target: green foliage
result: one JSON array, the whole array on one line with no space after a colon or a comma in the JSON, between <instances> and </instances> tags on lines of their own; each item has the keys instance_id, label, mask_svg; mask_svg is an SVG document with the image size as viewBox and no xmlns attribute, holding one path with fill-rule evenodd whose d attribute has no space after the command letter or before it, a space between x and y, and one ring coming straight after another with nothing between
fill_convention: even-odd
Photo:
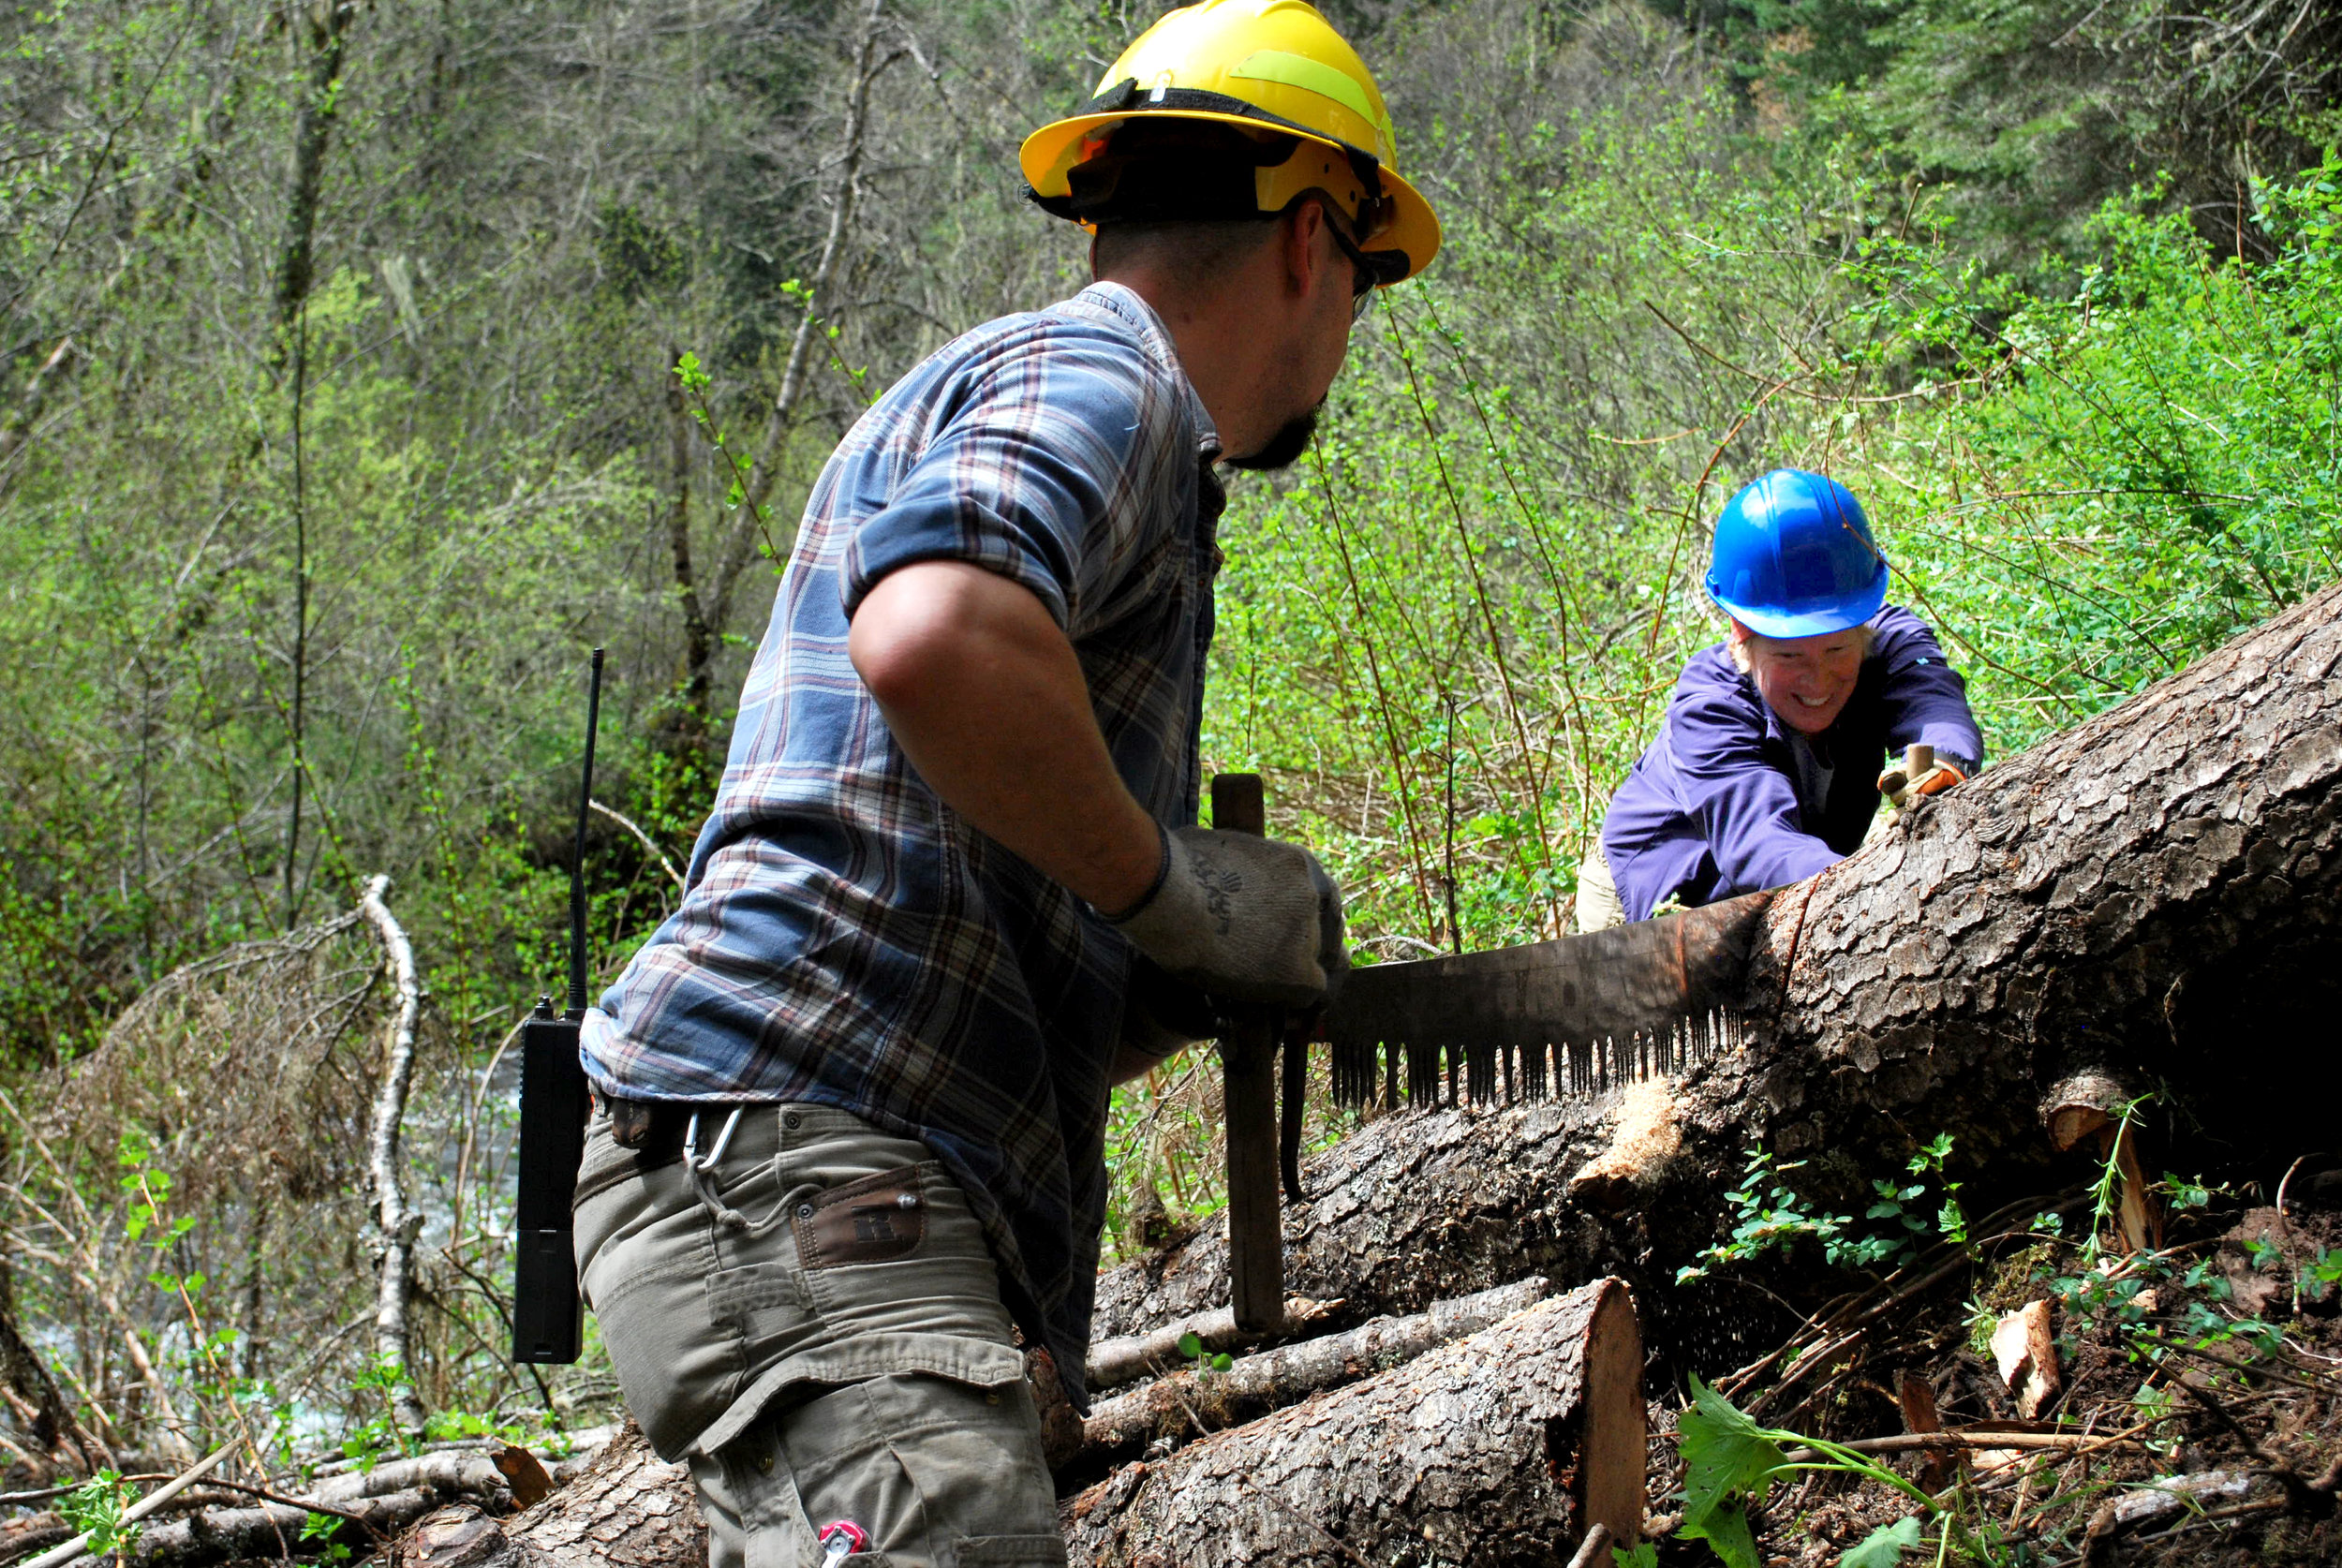
<instances>
[{"instance_id":1,"label":"green foliage","mask_svg":"<svg viewBox=\"0 0 2342 1568\"><path fill-rule=\"evenodd\" d=\"M421 1452L421 1439L408 1431L399 1420L395 1401L411 1384L407 1369L393 1358L378 1357L358 1373L354 1381L355 1392L363 1398L378 1402L379 1409L346 1430L340 1443L342 1453L361 1473L370 1471L387 1454L410 1457Z\"/></svg>"},{"instance_id":2,"label":"green foliage","mask_svg":"<svg viewBox=\"0 0 2342 1568\"><path fill-rule=\"evenodd\" d=\"M1696 1376L1691 1379L1692 1403L1679 1417L1679 1447L1685 1469L1682 1537L1705 1541L1728 1568L1762 1568L1746 1513L1762 1502L1775 1481L1803 1472L1831 1472L1886 1487L1924 1512L1876 1531L1840 1560L1841 1568L1890 1568L1904 1550L1918 1548L1931 1526L1938 1534L1939 1555L1982 1556L1977 1537L1949 1508L1893 1471L1834 1442L1784 1429L1763 1427ZM1787 1455L1791 1449L1810 1449L1817 1457L1792 1463Z\"/></svg>"},{"instance_id":3,"label":"green foliage","mask_svg":"<svg viewBox=\"0 0 2342 1568\"><path fill-rule=\"evenodd\" d=\"M84 1550L101 1560L128 1550L137 1542L143 1525L126 1521L123 1516L136 1498L134 1490L117 1471L104 1468L57 1500L56 1512L71 1529L88 1535Z\"/></svg>"},{"instance_id":4,"label":"green foliage","mask_svg":"<svg viewBox=\"0 0 2342 1568\"><path fill-rule=\"evenodd\" d=\"M1870 1267L1883 1263L1898 1268L1917 1260L1923 1244L1968 1245L1967 1220L1956 1195L1962 1184L1947 1178L1944 1168L1953 1147L1949 1134L1938 1134L1911 1157L1905 1170L1923 1179L1911 1183L1874 1181L1876 1198L1863 1218L1890 1222L1875 1230L1860 1231L1852 1216L1815 1213L1808 1201L1784 1183L1782 1177L1803 1167L1803 1161L1779 1165L1760 1146L1751 1146L1739 1187L1725 1194L1734 1209L1728 1238L1701 1251L1699 1262L1678 1270L1679 1284L1704 1278L1714 1268L1751 1262L1808 1236L1822 1242L1824 1259L1833 1266Z\"/></svg>"},{"instance_id":5,"label":"green foliage","mask_svg":"<svg viewBox=\"0 0 2342 1568\"><path fill-rule=\"evenodd\" d=\"M2320 1245L2312 1261L2298 1271L2296 1287L2304 1300L2322 1304L2334 1294L2336 1286L2342 1284L2342 1250Z\"/></svg>"},{"instance_id":6,"label":"green foliage","mask_svg":"<svg viewBox=\"0 0 2342 1568\"><path fill-rule=\"evenodd\" d=\"M1920 1544L1923 1522L1918 1516L1903 1518L1875 1531L1860 1544L1840 1557L1840 1568L1894 1568L1904 1552L1918 1549Z\"/></svg>"},{"instance_id":7,"label":"green foliage","mask_svg":"<svg viewBox=\"0 0 2342 1568\"><path fill-rule=\"evenodd\" d=\"M1226 1372L1233 1365L1233 1356L1226 1353L1208 1354L1201 1339L1192 1331L1181 1335L1178 1342L1179 1354L1193 1363L1196 1372L1200 1375L1211 1372Z\"/></svg>"},{"instance_id":8,"label":"green foliage","mask_svg":"<svg viewBox=\"0 0 2342 1568\"><path fill-rule=\"evenodd\" d=\"M1679 1533L1687 1539L1705 1540L1729 1568L1762 1568L1746 1516L1746 1507L1762 1502L1773 1481L1787 1470L1787 1461L1774 1434L1760 1427L1696 1376L1691 1381L1693 1404L1679 1419L1679 1444L1685 1469L1684 1506Z\"/></svg>"},{"instance_id":9,"label":"green foliage","mask_svg":"<svg viewBox=\"0 0 2342 1568\"><path fill-rule=\"evenodd\" d=\"M1946 1176L1944 1168L1953 1143L1949 1133L1938 1133L1906 1162L1907 1173L1924 1179L1910 1183L1878 1180L1873 1183L1878 1199L1864 1213L1867 1220L1893 1221L1892 1227L1868 1235L1831 1242L1825 1252L1831 1263L1865 1266L1887 1261L1899 1267L1916 1261L1922 1245L1941 1240L1964 1248L1967 1243L1967 1221L1957 1196L1962 1184ZM1932 1215L1927 1212L1932 1191L1929 1177L1940 1198Z\"/></svg>"},{"instance_id":10,"label":"green foliage","mask_svg":"<svg viewBox=\"0 0 2342 1568\"><path fill-rule=\"evenodd\" d=\"M348 1560L353 1553L349 1545L331 1539L346 1526L347 1521L335 1516L310 1511L305 1515L298 1538L304 1543L320 1543L311 1548L321 1561L337 1562Z\"/></svg>"},{"instance_id":11,"label":"green foliage","mask_svg":"<svg viewBox=\"0 0 2342 1568\"><path fill-rule=\"evenodd\" d=\"M1739 1187L1725 1194L1734 1207L1734 1222L1728 1239L1702 1251L1700 1263L1679 1269L1678 1283L1687 1283L1706 1276L1712 1268L1750 1262L1805 1235L1831 1242L1853 1222L1849 1217L1815 1214L1796 1192L1782 1184L1779 1177L1802 1167L1802 1161L1775 1167L1771 1154L1754 1144L1750 1148Z\"/></svg>"}]
</instances>

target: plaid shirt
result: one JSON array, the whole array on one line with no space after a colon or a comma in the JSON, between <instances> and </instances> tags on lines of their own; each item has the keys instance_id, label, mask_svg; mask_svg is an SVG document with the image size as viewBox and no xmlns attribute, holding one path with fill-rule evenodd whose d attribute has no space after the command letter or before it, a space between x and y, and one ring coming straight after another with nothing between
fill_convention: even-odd
<instances>
[{"instance_id":1,"label":"plaid shirt","mask_svg":"<svg viewBox=\"0 0 2342 1568\"><path fill-rule=\"evenodd\" d=\"M1197 742L1223 493L1210 469L1218 440L1157 317L1128 288L1101 283L1046 311L998 319L946 346L888 392L851 430L818 479L744 691L723 779L693 855L683 899L584 1023L586 1068L601 1089L642 1100L823 1102L925 1142L967 1191L999 1255L1006 1298L1030 1340L1047 1343L1078 1401L1107 1185L1102 1155L1111 1062L1133 950L1084 903L962 821L918 779L847 658L848 617L888 571L926 559L971 561L1029 587L1070 637L1117 771L1143 806L1168 826L1194 821L1200 780Z\"/></svg>"}]
</instances>

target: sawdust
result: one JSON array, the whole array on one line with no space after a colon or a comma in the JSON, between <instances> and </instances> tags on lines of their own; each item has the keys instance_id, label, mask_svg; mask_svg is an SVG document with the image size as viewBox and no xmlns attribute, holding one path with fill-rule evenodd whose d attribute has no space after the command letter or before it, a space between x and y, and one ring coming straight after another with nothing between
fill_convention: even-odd
<instances>
[{"instance_id":1,"label":"sawdust","mask_svg":"<svg viewBox=\"0 0 2342 1568\"><path fill-rule=\"evenodd\" d=\"M1607 1190L1641 1191L1653 1186L1681 1147L1682 1138L1677 1119L1677 1103L1671 1084L1667 1079L1652 1079L1633 1085L1620 1094L1608 1146L1572 1178L1570 1188L1574 1198Z\"/></svg>"}]
</instances>

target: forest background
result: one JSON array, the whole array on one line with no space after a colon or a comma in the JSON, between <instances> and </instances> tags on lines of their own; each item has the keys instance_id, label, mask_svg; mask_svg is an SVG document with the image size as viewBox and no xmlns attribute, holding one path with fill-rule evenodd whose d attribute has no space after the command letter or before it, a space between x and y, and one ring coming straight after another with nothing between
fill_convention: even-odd
<instances>
[{"instance_id":1,"label":"forest background","mask_svg":"<svg viewBox=\"0 0 2342 1568\"><path fill-rule=\"evenodd\" d=\"M1085 278L1083 239L1024 203L1013 155L1026 130L1076 103L1155 8L1114 0L20 0L0 23L0 1320L115 1450L185 1456L238 1428L287 1452L402 1442L397 1427L588 1422L613 1395L601 1358L541 1376L507 1364L514 1026L558 976L587 648L611 649L588 871L594 973L606 980L673 905L799 505L826 451L876 391L961 329L1071 293ZM1557 935L1605 801L1651 733L1682 658L1719 633L1698 584L1711 516L1740 482L1782 463L1831 470L1864 498L1909 603L1942 630L2001 756L2104 707L2337 574L2342 512L2342 18L2315 0L1363 0L1329 8L1374 64L1447 246L1361 323L1315 451L1292 471L1234 485L1204 742L1207 768L1266 772L1274 830L1316 846L1346 887L1357 945L1379 957ZM1198 1051L1117 1102L1112 1248L1217 1203L1213 1066ZM368 1136L397 1033L397 987L356 907L378 874L421 965L420 1028L392 1206ZM395 1251L414 1265L403 1357L379 1359L375 1271ZM44 1413L13 1392L0 1441L32 1463Z\"/></svg>"}]
</instances>

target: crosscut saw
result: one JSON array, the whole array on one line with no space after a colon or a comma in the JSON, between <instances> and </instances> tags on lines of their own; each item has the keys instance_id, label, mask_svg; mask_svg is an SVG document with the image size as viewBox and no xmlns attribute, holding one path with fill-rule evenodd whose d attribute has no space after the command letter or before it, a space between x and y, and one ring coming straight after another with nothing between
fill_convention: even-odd
<instances>
[{"instance_id":1,"label":"crosscut saw","mask_svg":"<svg viewBox=\"0 0 2342 1568\"><path fill-rule=\"evenodd\" d=\"M1284 1319L1279 1173L1287 1200L1299 1202L1298 1161L1309 1042L1328 1042L1336 1102L1399 1108L1402 1072L1407 1101L1418 1105L1529 1100L1593 1093L1691 1067L1739 1043L1738 1006L1770 891L1657 919L1534 944L1353 969L1331 1003L1312 1022L1249 1015L1232 1020L1223 1038L1232 1309L1239 1328L1274 1334ZM1211 781L1214 825L1257 835L1266 827L1258 776L1223 774ZM1282 1066L1282 1117L1276 1104L1279 1059Z\"/></svg>"},{"instance_id":2,"label":"crosscut saw","mask_svg":"<svg viewBox=\"0 0 2342 1568\"><path fill-rule=\"evenodd\" d=\"M1401 1080L1411 1104L1481 1102L1593 1093L1686 1068L1733 1047L1748 961L1772 892L1762 892L1667 916L1534 944L1353 969L1312 1034L1329 1043L1334 1095L1339 1104L1398 1107Z\"/></svg>"}]
</instances>

